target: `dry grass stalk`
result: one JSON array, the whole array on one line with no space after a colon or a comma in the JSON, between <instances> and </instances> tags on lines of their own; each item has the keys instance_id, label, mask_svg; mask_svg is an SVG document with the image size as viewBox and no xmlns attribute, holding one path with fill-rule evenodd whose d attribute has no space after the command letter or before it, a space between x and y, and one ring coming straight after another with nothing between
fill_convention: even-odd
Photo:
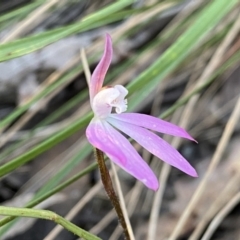
<instances>
[{"instance_id":1,"label":"dry grass stalk","mask_svg":"<svg viewBox=\"0 0 240 240\"><path fill-rule=\"evenodd\" d=\"M26 18L19 23L15 27L12 32L9 33L2 41L2 43L5 43L11 41L15 39L26 32L27 31L34 28L38 23L42 21L43 17L44 18L47 11L56 4L60 3L59 2L58 0L49 0L44 4L42 5L34 11Z\"/></svg>"},{"instance_id":2,"label":"dry grass stalk","mask_svg":"<svg viewBox=\"0 0 240 240\"><path fill-rule=\"evenodd\" d=\"M211 239L211 237L217 228L223 220L229 213L240 201L240 192L238 192L222 209L215 217L210 224L207 230L201 239L202 240L207 240Z\"/></svg>"},{"instance_id":3,"label":"dry grass stalk","mask_svg":"<svg viewBox=\"0 0 240 240\"><path fill-rule=\"evenodd\" d=\"M229 119L222 135L216 150L212 158L209 166L206 173L194 194L187 207L181 216L179 221L175 229L169 239L172 240L176 239L188 218L197 204L204 191L204 190L207 185L208 180L218 164L228 144L229 140L231 136L234 131L235 125L237 124L240 113L240 98L239 98Z\"/></svg>"},{"instance_id":4,"label":"dry grass stalk","mask_svg":"<svg viewBox=\"0 0 240 240\"><path fill-rule=\"evenodd\" d=\"M233 175L233 176L229 181L226 186L220 194L216 199L211 205L209 209L207 210L205 215L203 215L193 232L189 238L189 240L194 240L199 239L200 236L212 218L217 214L220 209L224 207L229 200L237 193L240 180L240 173L238 172Z\"/></svg>"}]
</instances>

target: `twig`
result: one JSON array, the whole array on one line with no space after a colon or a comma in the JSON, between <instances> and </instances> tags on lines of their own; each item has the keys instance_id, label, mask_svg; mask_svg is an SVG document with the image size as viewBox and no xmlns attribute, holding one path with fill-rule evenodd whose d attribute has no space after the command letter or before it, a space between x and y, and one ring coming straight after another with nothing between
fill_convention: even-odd
<instances>
[{"instance_id":1,"label":"twig","mask_svg":"<svg viewBox=\"0 0 240 240\"><path fill-rule=\"evenodd\" d=\"M100 238L96 236L95 236L88 232L80 228L79 227L60 216L53 212L46 210L41 210L24 208L20 208L6 207L0 206L0 215L9 216L20 217L18 216L24 217L37 218L49 220L53 221L62 226L66 229L70 231L78 236L83 238L87 240L100 240Z\"/></svg>"}]
</instances>

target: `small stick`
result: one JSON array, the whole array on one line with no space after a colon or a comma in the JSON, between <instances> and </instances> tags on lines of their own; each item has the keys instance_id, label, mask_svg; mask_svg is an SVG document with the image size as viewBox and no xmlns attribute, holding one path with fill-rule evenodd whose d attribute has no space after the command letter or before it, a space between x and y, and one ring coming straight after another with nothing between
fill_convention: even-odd
<instances>
[{"instance_id":1,"label":"small stick","mask_svg":"<svg viewBox=\"0 0 240 240\"><path fill-rule=\"evenodd\" d=\"M95 152L96 158L98 163L102 181L106 192L108 196L114 207L119 219L119 221L123 229L125 237L125 240L130 240L130 237L127 226L121 207L120 203L116 194L113 187L112 182L110 177L109 172L105 164L104 156L102 151L96 148L95 147Z\"/></svg>"}]
</instances>

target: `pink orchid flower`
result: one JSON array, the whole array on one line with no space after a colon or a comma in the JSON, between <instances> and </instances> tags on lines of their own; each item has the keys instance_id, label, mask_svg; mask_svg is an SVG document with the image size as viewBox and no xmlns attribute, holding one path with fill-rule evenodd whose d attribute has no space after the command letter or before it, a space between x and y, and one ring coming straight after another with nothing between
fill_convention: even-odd
<instances>
[{"instance_id":1,"label":"pink orchid flower","mask_svg":"<svg viewBox=\"0 0 240 240\"><path fill-rule=\"evenodd\" d=\"M127 89L121 85L102 87L105 76L111 62L112 56L112 43L110 35L106 35L105 50L103 55L92 75L89 87L91 107L94 113L94 116L86 130L86 136L91 144L105 153L112 161L137 179L143 182L149 189L157 190L159 186L157 178L146 162L142 158L131 144L117 129L129 136L154 155L169 164L194 177L198 177L195 170L180 153L169 144L157 135L147 129L162 133L189 139L195 141L185 130L173 124L148 115L136 113L124 113L127 109L127 101L125 98L128 93ZM116 113L111 113L114 109Z\"/></svg>"}]
</instances>

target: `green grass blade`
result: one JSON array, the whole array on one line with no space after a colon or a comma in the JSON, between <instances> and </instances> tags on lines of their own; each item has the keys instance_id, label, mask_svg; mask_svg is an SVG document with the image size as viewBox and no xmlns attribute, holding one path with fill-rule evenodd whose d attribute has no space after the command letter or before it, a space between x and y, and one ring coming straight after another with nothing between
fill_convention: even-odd
<instances>
[{"instance_id":1,"label":"green grass blade","mask_svg":"<svg viewBox=\"0 0 240 240\"><path fill-rule=\"evenodd\" d=\"M28 4L28 5L22 7L2 15L1 17L0 15L0 23L5 22L3 21L7 21L13 18L24 15L26 16L26 14L27 14L43 3L44 3L45 0L39 0L41 1L36 1Z\"/></svg>"},{"instance_id":2,"label":"green grass blade","mask_svg":"<svg viewBox=\"0 0 240 240\"><path fill-rule=\"evenodd\" d=\"M34 207L40 203L47 199L53 195L59 192L68 186L75 182L83 176L84 176L93 170L97 168L97 164L96 162L92 164L79 173L75 175L63 183L59 185L53 189L44 194L39 197L35 199L34 199L25 206L26 208L30 208ZM14 225L17 220L13 221L16 217L7 217L1 220L0 221L0 236L3 236L8 230L13 225Z\"/></svg>"},{"instance_id":3,"label":"green grass blade","mask_svg":"<svg viewBox=\"0 0 240 240\"><path fill-rule=\"evenodd\" d=\"M21 217L25 217L36 218L54 221L55 222L71 232L79 237L80 237L87 240L101 240L100 238L88 232L74 224L57 214L48 210L31 209L27 208L20 208L12 207L0 206L0 215L6 216Z\"/></svg>"},{"instance_id":4,"label":"green grass blade","mask_svg":"<svg viewBox=\"0 0 240 240\"><path fill-rule=\"evenodd\" d=\"M142 88L151 81L153 84L153 88L161 81L166 77L169 72L173 70L181 63L203 38L238 2L238 0L222 0L218 1L211 1L203 10L199 15L196 21L190 26L188 30L184 33L175 41L173 45L166 50L160 58L145 71L137 78L128 85L128 89L130 93L131 93Z\"/></svg>"},{"instance_id":5,"label":"green grass blade","mask_svg":"<svg viewBox=\"0 0 240 240\"><path fill-rule=\"evenodd\" d=\"M49 149L57 144L84 127L88 124L90 120L93 115L91 114L87 114L87 115L80 119L76 121L71 125L65 129L51 137L32 149L31 150L16 158L10 162L5 164L0 167L0 177L3 176L33 159L35 157Z\"/></svg>"},{"instance_id":6,"label":"green grass blade","mask_svg":"<svg viewBox=\"0 0 240 240\"><path fill-rule=\"evenodd\" d=\"M92 152L92 150L91 146L87 143L88 144L84 144L84 145L78 153L68 161L67 162L56 175L49 180L38 192L34 198L40 197L40 196L49 191L58 185L71 171L73 169L82 161Z\"/></svg>"},{"instance_id":7,"label":"green grass blade","mask_svg":"<svg viewBox=\"0 0 240 240\"><path fill-rule=\"evenodd\" d=\"M118 1L97 12L90 15L78 22L68 26L62 27L49 31L39 34L25 38L13 41L14 42L7 43L0 45L0 62L4 61L24 55L40 49L46 46L63 38L79 32L81 31L88 30L101 24L106 24L106 22L110 23L110 22L118 20L118 18L114 17L114 13L118 13L117 12L133 3L133 0L121 0L123 1ZM123 17L120 15L121 19ZM105 20L102 22L100 21Z\"/></svg>"},{"instance_id":8,"label":"green grass blade","mask_svg":"<svg viewBox=\"0 0 240 240\"><path fill-rule=\"evenodd\" d=\"M4 127L13 121L23 113L27 110L34 104L39 100L45 97L58 87L70 79L71 79L78 75L82 70L82 66L77 66L62 76L56 81L51 85L44 91L39 94L38 94L28 103L22 106L18 107L15 111L10 114L4 119L0 122L0 128L2 128Z\"/></svg>"}]
</instances>

